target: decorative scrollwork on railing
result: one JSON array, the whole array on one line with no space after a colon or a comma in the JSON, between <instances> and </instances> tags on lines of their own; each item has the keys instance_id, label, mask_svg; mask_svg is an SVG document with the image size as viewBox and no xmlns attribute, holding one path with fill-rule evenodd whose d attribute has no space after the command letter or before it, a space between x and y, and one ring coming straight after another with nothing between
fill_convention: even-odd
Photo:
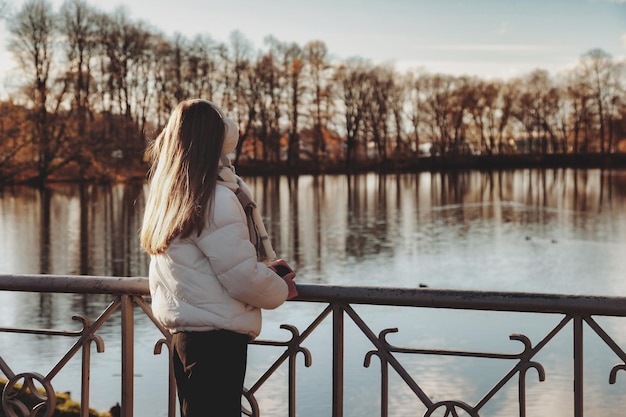
<instances>
[{"instance_id":1,"label":"decorative scrollwork on railing","mask_svg":"<svg viewBox=\"0 0 626 417\"><path fill-rule=\"evenodd\" d=\"M162 352L162 348L164 345L169 348L169 342L167 339L163 338L164 339L159 339L155 344L155 346L153 352L154 355L160 355Z\"/></svg>"},{"instance_id":2,"label":"decorative scrollwork on railing","mask_svg":"<svg viewBox=\"0 0 626 417\"><path fill-rule=\"evenodd\" d=\"M626 353L620 347L592 317L588 316L584 318L584 320L618 357L622 359L623 363L615 365L611 370L609 377L609 384L615 384L617 380L617 372L621 370L626 371Z\"/></svg>"},{"instance_id":3,"label":"decorative scrollwork on railing","mask_svg":"<svg viewBox=\"0 0 626 417\"><path fill-rule=\"evenodd\" d=\"M530 361L530 358L534 355L531 341L527 336L520 334L513 334L509 336L510 340L516 340L522 342L524 345L524 351L519 354L520 361L518 365L518 369L520 374L520 394L525 388L525 379L527 371L532 368L536 370L538 374L538 378L540 382L545 381L545 368L539 363L534 361Z\"/></svg>"},{"instance_id":4,"label":"decorative scrollwork on railing","mask_svg":"<svg viewBox=\"0 0 626 417\"><path fill-rule=\"evenodd\" d=\"M525 387L526 375L529 369L535 369L541 382L545 380L545 370L541 364L530 360L540 348L534 349L530 340L527 336L520 334L513 334L509 336L510 340L520 341L525 347L520 353L507 354L501 353L407 348L395 346L388 342L387 337L390 333L398 333L398 328L389 328L381 331L376 339L371 339L376 348L367 352L364 359L364 366L369 367L373 356L379 357L381 364L381 415L387 415L388 395L388 376L390 367L400 374L408 385L422 402L427 409L424 417L434 416L436 411L445 410L443 416L459 416L457 410L463 410L471 416L479 417L478 413L484 404L492 397L517 373L519 374L518 391L521 408L525 403ZM433 403L417 383L406 371L395 357L393 353L418 354L513 360L518 360L517 364L486 394L482 401L473 406L461 401L451 400ZM359 328L367 334L372 332L352 309L350 314Z\"/></svg>"},{"instance_id":5,"label":"decorative scrollwork on railing","mask_svg":"<svg viewBox=\"0 0 626 417\"><path fill-rule=\"evenodd\" d=\"M49 417L53 415L56 404L56 398L54 390L49 380L40 374L34 373L21 373L10 377L2 393L2 402L4 410L8 417ZM29 396L36 401L31 408L24 402L26 396ZM34 381L36 381L42 386L39 389Z\"/></svg>"},{"instance_id":6,"label":"decorative scrollwork on railing","mask_svg":"<svg viewBox=\"0 0 626 417\"><path fill-rule=\"evenodd\" d=\"M249 388L244 390L243 396L249 404L251 408L242 407L242 411L244 415L254 417L259 415L259 410L258 403L255 397L255 393L261 386L280 366L286 360L288 360L288 387L289 415L295 415L295 406L296 396L295 392L296 382L296 357L300 352L304 357L304 365L309 368L312 363L312 358L309 350L301 345L306 338L317 325L315 321L307 330L301 334L295 326L283 324L279 328L287 330L291 333L291 338L286 341L270 341L260 340L252 342L251 344L269 346L286 347L286 350L278 357L264 374Z\"/></svg>"},{"instance_id":7,"label":"decorative scrollwork on railing","mask_svg":"<svg viewBox=\"0 0 626 417\"><path fill-rule=\"evenodd\" d=\"M626 371L626 364L618 364L613 367L610 372L609 381L610 384L616 384L617 372L620 370Z\"/></svg>"},{"instance_id":8,"label":"decorative scrollwork on railing","mask_svg":"<svg viewBox=\"0 0 626 417\"><path fill-rule=\"evenodd\" d=\"M63 356L45 376L35 372L26 372L15 375L6 362L0 357L0 371L9 379L2 393L2 406L8 417L49 417L53 415L56 405L56 394L51 382L58 372L82 349L83 361L82 375L87 381L90 367L90 345L94 342L98 353L104 352L104 343L101 337L95 334L102 324L118 306L113 301L109 306L95 322L80 314L73 315L71 319L81 323L81 328L77 330L32 329L0 327L0 331L16 333L55 336L65 336L78 338ZM24 399L27 394L32 399L25 404ZM88 391L88 384L83 389ZM36 382L42 386L38 388Z\"/></svg>"},{"instance_id":9,"label":"decorative scrollwork on railing","mask_svg":"<svg viewBox=\"0 0 626 417\"><path fill-rule=\"evenodd\" d=\"M260 410L258 402L255 397L253 393L251 393L248 389L244 388L243 396L248 403L249 407L242 405L242 413L247 416L260 416Z\"/></svg>"},{"instance_id":10,"label":"decorative scrollwork on railing","mask_svg":"<svg viewBox=\"0 0 626 417\"><path fill-rule=\"evenodd\" d=\"M295 375L296 371L295 360L296 356L300 353L304 356L304 365L309 368L312 363L312 358L310 350L300 345L308 333L304 336L300 334L298 329L292 325L282 324L279 328L287 330L291 333L291 338L286 341L258 341L252 342L252 344L269 346L286 347L286 349L283 353L258 380L250 389L244 387L242 395L245 400L248 404L248 407L242 405L242 413L247 416L260 416L260 411L258 401L256 400L255 393L260 387L280 366L286 360L288 360L289 372L289 392L290 403L295 404ZM158 355L162 353L163 345L170 349L170 338L162 338L157 341L154 348L154 354Z\"/></svg>"},{"instance_id":11,"label":"decorative scrollwork on railing","mask_svg":"<svg viewBox=\"0 0 626 417\"><path fill-rule=\"evenodd\" d=\"M300 336L299 330L294 326L286 324L281 324L279 328L291 331L291 339L287 343L288 347L287 352L289 355L290 360L295 358L299 352L300 353L304 354L305 364L306 367L310 367L312 363L312 359L311 354L308 348L303 347L299 344L304 340Z\"/></svg>"},{"instance_id":12,"label":"decorative scrollwork on railing","mask_svg":"<svg viewBox=\"0 0 626 417\"><path fill-rule=\"evenodd\" d=\"M424 417L428 417L435 416L434 413L441 409L445 409L441 416L446 417L456 417L460 415L458 411L459 410L465 411L467 413L472 417L480 417L478 413L472 407L465 403L460 401L442 401L436 403L429 407L427 411L424 415Z\"/></svg>"},{"instance_id":13,"label":"decorative scrollwork on railing","mask_svg":"<svg viewBox=\"0 0 626 417\"><path fill-rule=\"evenodd\" d=\"M77 346L81 346L84 348L88 348L90 343L95 343L97 352L101 353L105 351L104 340L98 335L93 334L97 329L91 321L90 319L82 315L73 315L72 318L73 320L81 322L83 328L76 333L81 335L81 339L77 342Z\"/></svg>"},{"instance_id":14,"label":"decorative scrollwork on railing","mask_svg":"<svg viewBox=\"0 0 626 417\"><path fill-rule=\"evenodd\" d=\"M251 344L268 347L264 352L274 349L279 355L264 372L242 395L243 411L246 416L259 417L263 402L258 390L282 366L288 366L288 413L280 413L292 417L296 416L296 357L302 353L305 367L311 367L311 353L302 344L326 318L332 316L332 416L342 417L344 409L344 318L349 316L372 346L365 355L363 365L369 369L373 356L379 357L381 365L381 416L387 416L389 373L395 372L417 398L423 417L453 417L460 416L479 417L483 407L507 386L518 384L519 416L525 416L526 379L530 369L536 369L540 383L546 379L543 365L535 361L536 355L572 322L574 348L574 396L574 415L583 415L583 324L587 323L619 359L610 371L609 384L616 383L618 371L626 371L626 353L591 316L626 317L626 298L471 292L465 291L350 288L304 285L299 287L300 299L293 300L327 304L302 332L290 325L279 326L292 334L288 341L256 340ZM15 333L52 336L68 336L76 340L48 374L28 373L15 374L0 355L0 370L9 380L2 394L2 404L7 417L52 417L58 399L51 384L54 378L70 359L82 351L81 415L88 415L91 342L95 343L98 352L104 351L104 343L96 333L115 311L121 310L122 346L122 373L122 388L121 415L133 415L133 302L137 304L163 334L163 338L156 342L153 353L160 354L164 346L170 351L171 335L154 318L149 304L142 295L148 295L148 282L144 279L139 286L136 281L97 278L98 286L115 297L93 322L79 314L71 318L82 323L81 330L29 329L0 326L0 333ZM545 313L556 314L558 322L542 337L532 340L521 334L511 334L509 339L524 344L520 353L500 353L476 351L404 348L394 345L387 340L390 334L399 332L397 328L387 328L376 334L352 306L360 304L453 309ZM423 375L409 373L410 367L403 363L404 354L445 356L501 360L511 365L493 386L475 403L458 399L432 399L417 382ZM38 281L48 291L83 288L80 292L89 293L94 289L93 278L61 277L27 277L4 277L5 290L32 290ZM175 386L170 366L168 416L176 416Z\"/></svg>"}]
</instances>

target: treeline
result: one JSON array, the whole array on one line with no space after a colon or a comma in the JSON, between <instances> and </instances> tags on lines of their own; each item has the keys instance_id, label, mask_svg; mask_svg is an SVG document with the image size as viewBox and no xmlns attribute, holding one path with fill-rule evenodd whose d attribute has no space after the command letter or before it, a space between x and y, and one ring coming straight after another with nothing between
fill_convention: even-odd
<instances>
[{"instance_id":1,"label":"treeline","mask_svg":"<svg viewBox=\"0 0 626 417\"><path fill-rule=\"evenodd\" d=\"M427 156L453 158L459 155L487 155L609 154L626 151L625 63L596 48L583 54L575 68L555 76L539 69L525 76L508 80L491 80L414 71L399 73L390 65L375 65L364 59L332 60L324 42L310 41L304 46L267 37L263 50L255 50L242 33L234 32L227 43L218 42L204 34L191 39L179 34L169 37L142 21L131 20L123 8L107 14L83 0L66 0L57 11L45 0L28 0L21 9L6 17L10 51L20 64L20 72L8 81L13 85L0 103L0 181L39 181L67 177L95 179L144 174L143 149L164 125L173 107L184 98L202 97L219 103L239 123L241 137L236 153L235 164L320 169L342 166L348 170L363 164L418 164Z\"/></svg>"}]
</instances>

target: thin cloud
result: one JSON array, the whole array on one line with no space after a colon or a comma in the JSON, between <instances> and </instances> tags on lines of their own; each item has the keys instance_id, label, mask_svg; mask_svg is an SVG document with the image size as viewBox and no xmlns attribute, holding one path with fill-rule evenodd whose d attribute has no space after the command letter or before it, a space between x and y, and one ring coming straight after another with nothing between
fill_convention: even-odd
<instances>
[{"instance_id":1,"label":"thin cloud","mask_svg":"<svg viewBox=\"0 0 626 417\"><path fill-rule=\"evenodd\" d=\"M547 45L524 44L451 44L449 45L425 45L419 49L433 50L456 51L485 52L516 51L543 51L551 49Z\"/></svg>"}]
</instances>

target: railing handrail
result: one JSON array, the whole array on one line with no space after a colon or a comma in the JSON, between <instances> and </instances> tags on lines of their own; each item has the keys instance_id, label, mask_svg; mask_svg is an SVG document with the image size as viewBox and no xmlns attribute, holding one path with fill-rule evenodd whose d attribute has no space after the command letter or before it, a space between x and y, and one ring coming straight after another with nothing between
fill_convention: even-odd
<instances>
[{"instance_id":1,"label":"railing handrail","mask_svg":"<svg viewBox=\"0 0 626 417\"><path fill-rule=\"evenodd\" d=\"M391 305L400 306L520 312L605 315L622 317L626 316L626 297L612 296L493 291L421 288L397 288L393 287L345 286L314 284L298 284L299 296L293 301L326 302L331 300L348 304ZM144 277L125 277L61 275L0 274L0 291L29 291L59 293L129 294L136 295L149 295L148 279Z\"/></svg>"},{"instance_id":2,"label":"railing handrail","mask_svg":"<svg viewBox=\"0 0 626 417\"><path fill-rule=\"evenodd\" d=\"M626 316L626 297L519 292L463 290L452 289L373 287L351 287L323 285L305 285L298 285L299 297L295 300L317 302L327 302L331 300L348 304L390 305L399 306L499 311L518 312L581 314L616 316Z\"/></svg>"},{"instance_id":3,"label":"railing handrail","mask_svg":"<svg viewBox=\"0 0 626 417\"><path fill-rule=\"evenodd\" d=\"M100 276L74 275L50 275L18 274L2 274L0 277L0 290L5 291L41 292L60 293L93 294L118 294L149 295L149 288L148 279L143 277L122 277Z\"/></svg>"}]
</instances>

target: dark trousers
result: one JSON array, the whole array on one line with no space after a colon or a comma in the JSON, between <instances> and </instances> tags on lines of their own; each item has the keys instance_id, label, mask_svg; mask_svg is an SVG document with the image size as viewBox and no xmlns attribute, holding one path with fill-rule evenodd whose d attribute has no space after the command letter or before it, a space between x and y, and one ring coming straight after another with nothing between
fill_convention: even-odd
<instances>
[{"instance_id":1,"label":"dark trousers","mask_svg":"<svg viewBox=\"0 0 626 417\"><path fill-rule=\"evenodd\" d=\"M202 332L189 332L177 333L173 335L173 363L182 417L241 417L241 400L247 360L247 348L249 336L225 330Z\"/></svg>"}]
</instances>

